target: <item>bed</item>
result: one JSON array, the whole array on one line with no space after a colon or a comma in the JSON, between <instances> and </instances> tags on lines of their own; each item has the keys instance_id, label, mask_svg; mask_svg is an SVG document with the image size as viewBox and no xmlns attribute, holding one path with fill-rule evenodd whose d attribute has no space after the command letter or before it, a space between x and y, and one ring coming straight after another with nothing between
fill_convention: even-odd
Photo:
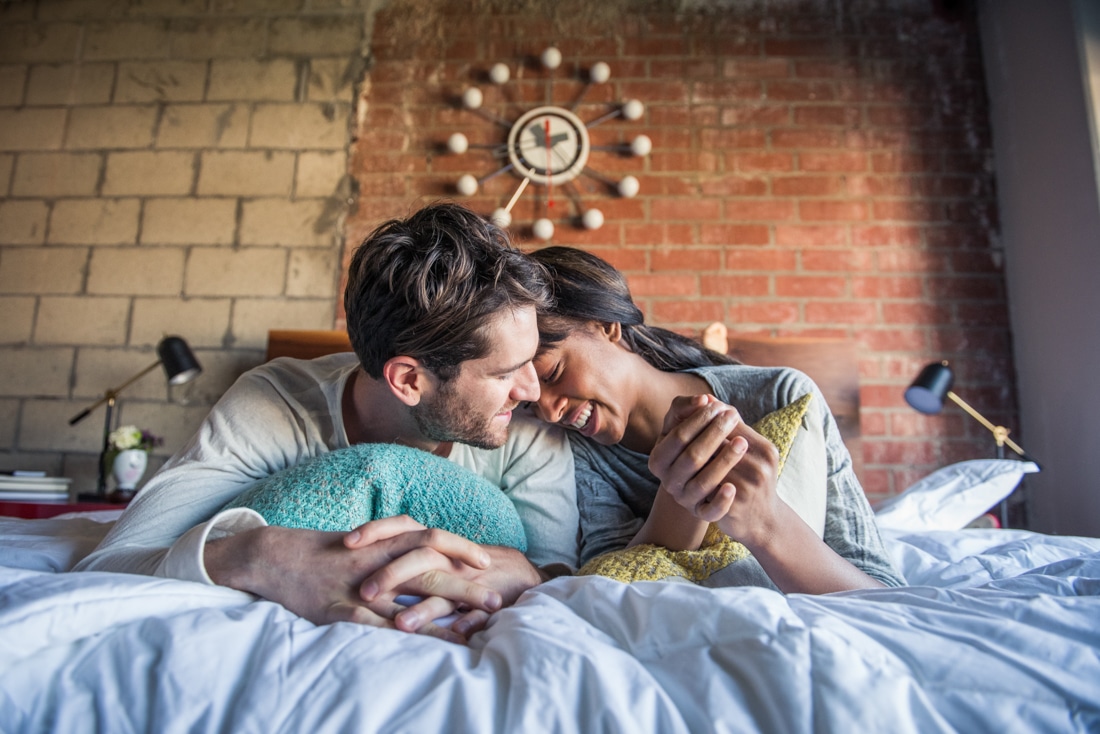
<instances>
[{"instance_id":1,"label":"bed","mask_svg":"<svg viewBox=\"0 0 1100 734\"><path fill-rule=\"evenodd\" d=\"M963 529L964 520L927 501L988 486L993 464L984 463L967 474L945 467L955 485L933 478L908 503L923 510L906 514L896 502L885 531L889 549L910 586L812 597L753 588L709 589L678 582L621 583L600 577L560 577L527 592L463 647L430 638L343 623L318 628L275 604L233 590L179 581L109 573L64 573L96 544L118 512L78 513L34 521L0 517L0 731L59 731L560 732L1100 731L1100 539L1043 535L1021 530Z\"/></svg>"}]
</instances>

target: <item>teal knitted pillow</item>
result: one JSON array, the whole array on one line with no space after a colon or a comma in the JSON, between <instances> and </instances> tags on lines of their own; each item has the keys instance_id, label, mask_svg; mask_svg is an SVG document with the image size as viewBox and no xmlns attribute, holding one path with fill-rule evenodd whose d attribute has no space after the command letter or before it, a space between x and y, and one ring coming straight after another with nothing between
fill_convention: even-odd
<instances>
[{"instance_id":1,"label":"teal knitted pillow","mask_svg":"<svg viewBox=\"0 0 1100 734\"><path fill-rule=\"evenodd\" d=\"M256 482L224 507L248 507L260 513L270 525L331 531L347 531L371 520L406 514L427 527L447 530L481 544L507 546L526 552L526 536L515 507L498 487L467 469L426 451L393 444L363 444L320 455Z\"/></svg>"}]
</instances>

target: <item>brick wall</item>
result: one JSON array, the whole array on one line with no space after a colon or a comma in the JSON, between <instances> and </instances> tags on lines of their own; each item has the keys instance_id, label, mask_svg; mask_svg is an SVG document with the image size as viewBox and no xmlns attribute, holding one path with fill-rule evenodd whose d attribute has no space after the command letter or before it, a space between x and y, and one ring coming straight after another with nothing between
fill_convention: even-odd
<instances>
[{"instance_id":1,"label":"brick wall","mask_svg":"<svg viewBox=\"0 0 1100 734\"><path fill-rule=\"evenodd\" d=\"M592 131L596 143L615 143L645 133L655 146L645 159L595 152L591 166L611 179L635 174L642 188L633 200L613 196L604 182L583 176L576 185L581 207L598 206L607 218L601 230L585 231L558 214L575 206L561 190L555 198L556 243L589 247L625 270L649 321L692 334L718 319L741 333L848 336L859 344L863 382L864 483L871 495L891 494L940 464L990 453L983 430L959 414L925 419L904 406L899 393L923 363L944 357L955 361L960 392L997 422L1015 425L1012 368L994 205L986 103L975 21L968 4L910 0L792 0L775 3L686 4L670 13L664 0L391 2L304 0L234 3L227 0L42 0L0 3L0 418L0 468L44 468L91 485L102 425L98 415L70 430L67 418L152 360L152 347L164 332L186 337L208 370L196 383L169 391L155 375L126 391L121 418L168 435L164 454L180 446L211 403L240 371L260 361L267 328L326 327L336 323L341 256L378 222L440 197L455 197L454 181L462 172L482 176L496 167L480 148L456 157L443 144L457 130L476 143L503 143L503 131L456 104L466 86L482 88L487 112L509 119L538 103L569 104L583 87L582 72L600 59L611 66L611 81L588 90L576 112L587 121L631 97L647 105L640 121L611 120ZM514 233L525 247L535 247L528 224L545 211L546 197L532 187L516 204ZM469 204L486 213L507 201L518 182L506 173L486 183ZM550 91L535 56L552 43L564 54ZM496 61L511 67L512 81L498 88L484 77Z\"/></svg>"},{"instance_id":2,"label":"brick wall","mask_svg":"<svg viewBox=\"0 0 1100 734\"><path fill-rule=\"evenodd\" d=\"M261 361L268 328L329 328L333 324L348 186L345 176L350 113L362 62L365 16L361 8L336 5L303 11L300 3L132 2L45 0L0 3L0 356L0 469L31 468L74 477L78 492L94 488L104 409L71 428L67 419L155 360L153 346L167 333L185 337L206 370L189 385L169 389L160 370L125 390L118 417L166 437L153 466L182 445L213 402L242 371Z\"/></svg>"},{"instance_id":3,"label":"brick wall","mask_svg":"<svg viewBox=\"0 0 1100 734\"><path fill-rule=\"evenodd\" d=\"M871 496L890 495L943 463L992 455L990 434L957 411L929 419L906 407L901 393L923 364L946 357L955 363L958 389L996 421L1014 426L1015 404L1007 313L997 229L985 92L975 17L968 3L791 1L774 3L696 3L699 11L667 12L668 2L526 3L523 12L505 13L506 2L395 3L376 18L371 67L360 100L359 140L350 163L363 196L349 222L349 247L379 219L406 212L410 202L457 196L454 182L465 172L481 178L500 167L486 148L453 155L444 147L450 133L463 132L473 144L503 144L508 129L460 106L460 96L471 85L483 91L483 112L509 122L538 104L573 105L594 62L610 64L611 81L587 90L575 112L591 121L627 99L640 99L647 107L641 121L615 120L593 129L594 143L620 143L645 133L654 143L646 159L594 152L590 166L614 181L629 173L642 182L638 197L619 199L602 179L583 177L575 181L579 204L558 191L556 209L548 209L545 191L526 190L515 206L513 231L525 248L538 247L529 224L546 214L557 222L553 243L577 245L601 254L625 271L648 321L694 335L716 320L743 334L846 336L858 343L862 378L863 483ZM487 180L467 202L485 215L509 202L518 178L507 173ZM604 227L590 232L569 221L589 206L606 214ZM537 60L549 44L561 49L564 64L551 74ZM510 81L497 87L486 76L498 61L510 67Z\"/></svg>"}]
</instances>

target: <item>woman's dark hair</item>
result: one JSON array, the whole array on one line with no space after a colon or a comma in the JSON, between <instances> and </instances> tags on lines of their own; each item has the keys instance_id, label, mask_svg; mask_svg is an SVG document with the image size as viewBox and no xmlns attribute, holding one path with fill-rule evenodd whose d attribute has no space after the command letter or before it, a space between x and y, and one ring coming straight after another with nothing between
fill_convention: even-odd
<instances>
[{"instance_id":1,"label":"woman's dark hair","mask_svg":"<svg viewBox=\"0 0 1100 734\"><path fill-rule=\"evenodd\" d=\"M737 360L709 349L694 340L666 329L646 325L641 311L632 300L625 278L618 270L599 257L576 248L553 246L534 251L530 256L548 270L553 302L548 312L539 314L540 348L546 348L558 343L579 327L588 322L619 323L622 328L623 341L629 349L662 371L674 371L709 365L738 364Z\"/></svg>"},{"instance_id":2,"label":"woman's dark hair","mask_svg":"<svg viewBox=\"0 0 1100 734\"><path fill-rule=\"evenodd\" d=\"M486 356L490 347L483 327L500 311L531 306L541 311L549 304L548 276L541 266L513 246L505 231L458 204L443 202L427 206L406 218L387 221L372 232L355 252L350 263L344 299L348 333L353 348L368 375L380 379L384 363L396 355L414 356L444 382L456 376L462 362Z\"/></svg>"}]
</instances>

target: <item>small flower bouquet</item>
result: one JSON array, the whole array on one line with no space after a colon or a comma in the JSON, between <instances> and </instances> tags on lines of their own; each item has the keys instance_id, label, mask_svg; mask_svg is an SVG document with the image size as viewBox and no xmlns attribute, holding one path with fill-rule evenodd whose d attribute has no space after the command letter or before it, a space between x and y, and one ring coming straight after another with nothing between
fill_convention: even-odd
<instances>
[{"instance_id":1,"label":"small flower bouquet","mask_svg":"<svg viewBox=\"0 0 1100 734\"><path fill-rule=\"evenodd\" d=\"M116 453L127 450L135 449L142 450L148 453L155 447L163 444L163 438L157 436L146 430L140 429L133 425L128 425L117 428L108 435L108 445L110 451Z\"/></svg>"},{"instance_id":2,"label":"small flower bouquet","mask_svg":"<svg viewBox=\"0 0 1100 734\"><path fill-rule=\"evenodd\" d=\"M147 431L132 425L127 425L118 428L108 434L106 450L102 456L102 476L113 475L117 485L115 490L108 495L108 500L114 502L125 502L130 500L136 492L136 485L144 474L148 461L148 454L157 446L163 444L163 439Z\"/></svg>"}]
</instances>

